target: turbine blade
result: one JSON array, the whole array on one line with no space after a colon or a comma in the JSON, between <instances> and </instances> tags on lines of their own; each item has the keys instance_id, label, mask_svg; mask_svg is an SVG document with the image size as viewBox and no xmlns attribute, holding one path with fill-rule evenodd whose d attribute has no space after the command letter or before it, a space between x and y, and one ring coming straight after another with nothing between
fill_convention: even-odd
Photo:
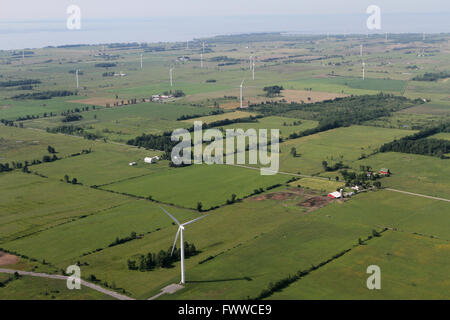
<instances>
[{"instance_id":1,"label":"turbine blade","mask_svg":"<svg viewBox=\"0 0 450 320\"><path fill-rule=\"evenodd\" d=\"M208 215L203 215L205 216L202 216L198 218L194 219L183 224L180 226L185 226L189 224L193 223L207 216Z\"/></svg>"},{"instance_id":2,"label":"turbine blade","mask_svg":"<svg viewBox=\"0 0 450 320\"><path fill-rule=\"evenodd\" d=\"M172 256L173 254L177 240L180 232L180 228L178 228L178 231L177 231L175 239L173 245L171 253Z\"/></svg>"},{"instance_id":3,"label":"turbine blade","mask_svg":"<svg viewBox=\"0 0 450 320\"><path fill-rule=\"evenodd\" d=\"M181 225L179 221L173 216L163 208L161 207L160 207L170 218L180 226Z\"/></svg>"}]
</instances>

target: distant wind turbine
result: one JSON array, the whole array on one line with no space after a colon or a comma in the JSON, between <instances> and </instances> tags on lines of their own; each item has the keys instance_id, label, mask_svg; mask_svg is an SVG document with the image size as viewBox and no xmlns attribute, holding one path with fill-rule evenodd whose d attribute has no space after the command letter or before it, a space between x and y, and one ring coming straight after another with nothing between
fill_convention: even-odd
<instances>
[{"instance_id":1,"label":"distant wind turbine","mask_svg":"<svg viewBox=\"0 0 450 320\"><path fill-rule=\"evenodd\" d=\"M181 284L185 284L185 279L184 258L184 241L183 232L185 228L186 225L193 223L207 216L205 215L200 217L189 221L182 224L173 216L163 208L159 207L179 226L173 245L171 255L173 254L179 234L180 236L180 244L181 276Z\"/></svg>"},{"instance_id":2,"label":"distant wind turbine","mask_svg":"<svg viewBox=\"0 0 450 320\"><path fill-rule=\"evenodd\" d=\"M173 69L175 68L171 67L169 71L170 79L170 84L172 88L173 85Z\"/></svg>"},{"instance_id":3,"label":"distant wind turbine","mask_svg":"<svg viewBox=\"0 0 450 320\"><path fill-rule=\"evenodd\" d=\"M243 108L243 86L245 79L243 79L240 85L240 108Z\"/></svg>"},{"instance_id":4,"label":"distant wind turbine","mask_svg":"<svg viewBox=\"0 0 450 320\"><path fill-rule=\"evenodd\" d=\"M365 62L362 62L362 79L365 80Z\"/></svg>"},{"instance_id":5,"label":"distant wind turbine","mask_svg":"<svg viewBox=\"0 0 450 320\"><path fill-rule=\"evenodd\" d=\"M255 61L256 57L253 57L252 60L252 79L255 80Z\"/></svg>"},{"instance_id":6,"label":"distant wind turbine","mask_svg":"<svg viewBox=\"0 0 450 320\"><path fill-rule=\"evenodd\" d=\"M76 80L77 90L79 87L79 71L77 68L76 73Z\"/></svg>"},{"instance_id":7,"label":"distant wind turbine","mask_svg":"<svg viewBox=\"0 0 450 320\"><path fill-rule=\"evenodd\" d=\"M362 58L363 52L363 46L361 43L360 48L360 55Z\"/></svg>"},{"instance_id":8,"label":"distant wind turbine","mask_svg":"<svg viewBox=\"0 0 450 320\"><path fill-rule=\"evenodd\" d=\"M250 55L249 60L249 69L252 69L252 63L253 55Z\"/></svg>"},{"instance_id":9,"label":"distant wind turbine","mask_svg":"<svg viewBox=\"0 0 450 320\"><path fill-rule=\"evenodd\" d=\"M201 68L203 68L203 56L205 49L205 45L203 41L202 45L201 60Z\"/></svg>"}]
</instances>

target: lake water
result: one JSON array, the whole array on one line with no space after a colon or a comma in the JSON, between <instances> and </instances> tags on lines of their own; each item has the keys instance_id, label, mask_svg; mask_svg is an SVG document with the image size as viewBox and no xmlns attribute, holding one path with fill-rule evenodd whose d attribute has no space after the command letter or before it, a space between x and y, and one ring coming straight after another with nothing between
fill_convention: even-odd
<instances>
[{"instance_id":1,"label":"lake water","mask_svg":"<svg viewBox=\"0 0 450 320\"><path fill-rule=\"evenodd\" d=\"M366 25L367 15L307 15L207 17L160 18L136 19L82 19L81 30L67 30L65 20L29 21L0 21L0 49L4 50L9 49L36 48L53 45L76 44L89 44L123 42L166 42L191 40L195 38L207 37L216 35L261 32L283 32L305 34L380 33L388 32L393 33L420 33L424 32L429 33L450 32L450 13L441 13L437 14L386 14L382 16L382 29L375 32L367 30Z\"/></svg>"}]
</instances>

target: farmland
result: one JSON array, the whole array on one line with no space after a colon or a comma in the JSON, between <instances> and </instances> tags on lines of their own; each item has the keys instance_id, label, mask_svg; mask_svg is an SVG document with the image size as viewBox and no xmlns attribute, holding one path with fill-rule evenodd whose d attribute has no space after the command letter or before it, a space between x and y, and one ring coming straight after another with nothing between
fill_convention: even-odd
<instances>
[{"instance_id":1,"label":"farmland","mask_svg":"<svg viewBox=\"0 0 450 320\"><path fill-rule=\"evenodd\" d=\"M450 154L443 152L450 137L447 128L450 110L447 80L419 81L425 73L443 71L449 60L449 34L432 34L426 42L417 34L393 35L387 42L383 35L311 36L271 34L267 33L206 38L185 43L81 45L35 49L21 61L10 51L0 51L0 247L11 259L4 268L62 275L69 265L79 265L82 279L135 299L147 299L180 280L179 243L170 263L147 266L143 257L161 257L171 250L178 226L163 212L162 207L182 222L203 218L185 227L185 241L195 245L195 253L185 258L186 282L183 289L159 299L449 299L448 278L450 227ZM222 133L230 129L280 130L279 159L279 173L263 176L258 168L269 165L247 163L237 166L228 163L177 165L171 153L176 142L171 140L172 131L181 127L191 131L195 120ZM108 299L112 298L84 287L81 291L66 290L65 281L25 276L9 281L10 275L0 274L0 299ZM398 153L381 147L432 128L444 128L428 136L409 139L427 146L413 149L413 142L405 142ZM379 264L382 274L382 290L367 290L367 266ZM361 78L360 42L364 45L365 79ZM248 56L256 56L254 80ZM332 199L329 193L341 190L345 198ZM168 78L171 66L174 73L172 86ZM204 41L203 68L199 59ZM75 70L79 70L79 88L75 81ZM235 146L223 153L236 155ZM240 108L240 83L244 108ZM425 47L425 56L415 54ZM249 139L245 151L248 160ZM142 53L143 67L138 64Z\"/></svg>"}]
</instances>

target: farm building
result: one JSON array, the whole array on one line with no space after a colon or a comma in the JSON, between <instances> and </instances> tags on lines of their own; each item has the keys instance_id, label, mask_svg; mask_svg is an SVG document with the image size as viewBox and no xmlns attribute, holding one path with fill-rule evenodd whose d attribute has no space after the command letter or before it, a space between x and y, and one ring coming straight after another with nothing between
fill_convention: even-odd
<instances>
[{"instance_id":1,"label":"farm building","mask_svg":"<svg viewBox=\"0 0 450 320\"><path fill-rule=\"evenodd\" d=\"M383 168L379 170L380 174L385 175L390 175L391 173L389 169L387 168Z\"/></svg>"},{"instance_id":2,"label":"farm building","mask_svg":"<svg viewBox=\"0 0 450 320\"><path fill-rule=\"evenodd\" d=\"M144 158L144 162L147 163L152 164L150 163L155 163L159 160L161 159L157 156L153 157L146 157Z\"/></svg>"},{"instance_id":3,"label":"farm building","mask_svg":"<svg viewBox=\"0 0 450 320\"><path fill-rule=\"evenodd\" d=\"M342 190L343 192L342 188L340 191L336 191L328 194L328 197L334 199L338 199L343 197L343 195Z\"/></svg>"}]
</instances>

